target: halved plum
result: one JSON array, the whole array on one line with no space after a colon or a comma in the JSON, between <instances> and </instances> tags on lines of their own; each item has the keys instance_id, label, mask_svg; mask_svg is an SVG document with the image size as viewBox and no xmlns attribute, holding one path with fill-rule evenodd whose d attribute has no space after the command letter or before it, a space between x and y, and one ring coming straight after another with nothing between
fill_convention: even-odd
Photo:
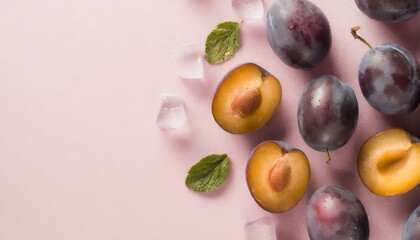
<instances>
[{"instance_id":1,"label":"halved plum","mask_svg":"<svg viewBox=\"0 0 420 240\"><path fill-rule=\"evenodd\" d=\"M221 128L230 133L239 134L254 131L261 128L269 121L276 111L280 103L282 94L282 89L279 80L270 74L265 70L259 66L253 63L246 63L235 68L229 73L225 77L219 86L215 94L212 104L212 113L215 120Z\"/></svg>"},{"instance_id":2,"label":"halved plum","mask_svg":"<svg viewBox=\"0 0 420 240\"><path fill-rule=\"evenodd\" d=\"M388 196L402 194L410 190L420 183L420 153L420 141L416 138L412 136L405 130L397 128L383 130L369 138L362 146L359 152L358 159L358 169L359 175L363 183L371 192L381 196Z\"/></svg>"},{"instance_id":3,"label":"halved plum","mask_svg":"<svg viewBox=\"0 0 420 240\"><path fill-rule=\"evenodd\" d=\"M249 160L246 171L246 176L249 190L258 205L267 211L275 213L285 212L294 207L300 200L304 194L308 185L310 177L310 167L308 159L305 154L301 151L292 147L286 143L279 141L265 141L256 147L253 151Z\"/></svg>"}]
</instances>

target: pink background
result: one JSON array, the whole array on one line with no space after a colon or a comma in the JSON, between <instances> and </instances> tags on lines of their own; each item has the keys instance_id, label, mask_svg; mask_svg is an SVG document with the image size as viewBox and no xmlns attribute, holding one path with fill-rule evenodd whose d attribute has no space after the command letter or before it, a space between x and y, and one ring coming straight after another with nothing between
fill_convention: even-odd
<instances>
[{"instance_id":1,"label":"pink background","mask_svg":"<svg viewBox=\"0 0 420 240\"><path fill-rule=\"evenodd\" d=\"M45 0L2 0L0 6L0 240L105 240L174 239L185 240L244 239L244 224L261 216L271 215L276 219L278 240L308 239L305 220L305 207L312 193L323 185L338 184L354 192L364 204L370 220L371 239L391 240L400 239L402 226L409 215L420 203L420 187L404 195L393 197L379 197L369 192L361 182L356 171L356 158L360 146L372 134L389 127L403 127L420 136L420 108L411 114L387 117L373 110L362 96L357 80L358 63L368 48L351 37L350 27L362 25L360 33L372 44L392 42L402 45L420 59L420 16L401 24L387 25L371 20L360 12L353 1L312 0L326 13L332 29L333 43L329 56L318 66L309 72L291 69L278 59L271 49L265 36L264 19L242 23L241 48L234 57L225 63L213 66L205 65L205 76L202 82L182 79L176 76L171 54L173 50L187 43L204 44L207 34L222 21L241 21L233 13L229 0L77 0L67 1ZM325 165L325 155L306 146L298 132L296 117L298 97L311 78L327 73L336 75L353 87L358 98L360 110L359 124L349 143L339 150L332 152L332 164ZM245 62L256 62L279 78L285 93L277 113L265 127L257 132L243 135L232 135L221 130L213 119L210 110L212 96L218 83L230 68ZM245 181L245 167L252 148L261 142L270 139L283 140L304 151L309 158L312 169L311 182L303 198L295 208L284 214L271 214L261 209L252 199ZM232 169L227 182L218 190L207 194L191 192L183 185L188 169L201 158L211 153L227 153L231 158ZM164 93L174 93L184 97L187 113L187 125L176 131L162 131L154 124L160 97ZM265 1L266 11L272 1Z\"/></svg>"}]
</instances>

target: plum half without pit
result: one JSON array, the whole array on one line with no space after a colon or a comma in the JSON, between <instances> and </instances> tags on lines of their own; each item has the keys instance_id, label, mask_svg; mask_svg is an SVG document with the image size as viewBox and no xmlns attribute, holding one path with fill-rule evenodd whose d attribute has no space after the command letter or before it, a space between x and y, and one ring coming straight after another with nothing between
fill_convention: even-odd
<instances>
[{"instance_id":1,"label":"plum half without pit","mask_svg":"<svg viewBox=\"0 0 420 240\"><path fill-rule=\"evenodd\" d=\"M226 75L219 85L213 99L212 106L212 113L215 120L221 128L230 133L239 134L250 132L260 129L269 121L276 111L281 101L282 91L281 85L278 79L261 67L253 63L246 63L235 68Z\"/></svg>"},{"instance_id":2,"label":"plum half without pit","mask_svg":"<svg viewBox=\"0 0 420 240\"><path fill-rule=\"evenodd\" d=\"M300 200L306 191L310 177L310 166L307 156L301 151L292 147L285 142L277 141L265 141L257 146L253 151L247 165L246 174L247 183L251 194L259 206L268 212L279 213L287 211L294 207Z\"/></svg>"},{"instance_id":3,"label":"plum half without pit","mask_svg":"<svg viewBox=\"0 0 420 240\"><path fill-rule=\"evenodd\" d=\"M372 136L366 140L359 151L358 160L358 172L361 179L365 186L373 193L380 196L389 196L402 194L407 192L420 183L420 140L412 136L405 130L398 128L392 128L380 132Z\"/></svg>"}]
</instances>

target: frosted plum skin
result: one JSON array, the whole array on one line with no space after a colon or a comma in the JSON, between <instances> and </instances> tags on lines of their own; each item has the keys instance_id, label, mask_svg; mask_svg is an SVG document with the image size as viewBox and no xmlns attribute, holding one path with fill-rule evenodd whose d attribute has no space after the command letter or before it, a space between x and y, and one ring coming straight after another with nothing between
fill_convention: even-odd
<instances>
[{"instance_id":1,"label":"frosted plum skin","mask_svg":"<svg viewBox=\"0 0 420 240\"><path fill-rule=\"evenodd\" d=\"M306 0L279 0L274 2L268 11L266 21L266 28L268 40L273 50L281 60L290 66L295 68L304 69L312 68L324 59L330 49L331 43L331 32L329 23L323 12L314 4Z\"/></svg>"},{"instance_id":2,"label":"frosted plum skin","mask_svg":"<svg viewBox=\"0 0 420 240\"><path fill-rule=\"evenodd\" d=\"M394 23L405 21L415 16L420 10L420 1L418 0L371 0L355 0L356 4L361 11L369 17L378 21Z\"/></svg>"},{"instance_id":3,"label":"frosted plum skin","mask_svg":"<svg viewBox=\"0 0 420 240\"><path fill-rule=\"evenodd\" d=\"M417 107L420 101L420 79L419 81L420 70L419 65L414 56L401 46L389 43L384 43L371 48L364 56L360 64L358 73L359 77L359 84L362 92L367 101L373 108L384 114L398 114L411 112Z\"/></svg>"},{"instance_id":4,"label":"frosted plum skin","mask_svg":"<svg viewBox=\"0 0 420 240\"><path fill-rule=\"evenodd\" d=\"M348 142L354 131L358 121L358 103L354 92L350 86L340 81L337 77L330 75L324 75L312 80L302 94L299 101L297 116L299 130L304 141L312 148L319 151L334 150L339 148Z\"/></svg>"},{"instance_id":5,"label":"frosted plum skin","mask_svg":"<svg viewBox=\"0 0 420 240\"><path fill-rule=\"evenodd\" d=\"M364 207L358 198L346 189L335 185L328 185L320 188L314 193L308 203L306 216L308 233L311 240L368 240L370 231L368 218Z\"/></svg>"},{"instance_id":6,"label":"frosted plum skin","mask_svg":"<svg viewBox=\"0 0 420 240\"><path fill-rule=\"evenodd\" d=\"M404 225L402 232L402 240L416 240L420 239L420 206L419 206L412 212L407 220Z\"/></svg>"}]
</instances>

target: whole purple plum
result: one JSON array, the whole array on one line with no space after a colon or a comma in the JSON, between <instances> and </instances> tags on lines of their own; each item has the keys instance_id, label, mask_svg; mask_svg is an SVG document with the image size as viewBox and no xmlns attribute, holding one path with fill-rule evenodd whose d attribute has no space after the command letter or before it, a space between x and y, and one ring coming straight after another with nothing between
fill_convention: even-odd
<instances>
[{"instance_id":1,"label":"whole purple plum","mask_svg":"<svg viewBox=\"0 0 420 240\"><path fill-rule=\"evenodd\" d=\"M307 207L307 227L310 239L313 240L368 240L370 231L368 218L364 207L358 198L353 193L342 187L334 185L331 185L322 187L315 192L311 197Z\"/></svg>"},{"instance_id":2,"label":"whole purple plum","mask_svg":"<svg viewBox=\"0 0 420 240\"><path fill-rule=\"evenodd\" d=\"M306 0L277 0L272 5L268 11L266 21L266 28L268 40L273 50L282 61L292 67L303 69L308 69L313 67L323 60L329 51L331 44L331 32L329 23L323 12L314 4Z\"/></svg>"},{"instance_id":3,"label":"whole purple plum","mask_svg":"<svg viewBox=\"0 0 420 240\"><path fill-rule=\"evenodd\" d=\"M393 23L405 21L415 16L420 10L420 0L355 0L356 4L361 11L369 17L376 20L384 22L389 22Z\"/></svg>"},{"instance_id":4,"label":"whole purple plum","mask_svg":"<svg viewBox=\"0 0 420 240\"><path fill-rule=\"evenodd\" d=\"M420 239L420 206L419 206L412 212L404 225L402 232L402 240L416 240Z\"/></svg>"},{"instance_id":5,"label":"whole purple plum","mask_svg":"<svg viewBox=\"0 0 420 240\"><path fill-rule=\"evenodd\" d=\"M375 109L384 114L398 114L411 112L417 107L420 101L420 68L418 63L414 57L409 51L398 45L390 43L385 43L375 46L366 52L359 66L359 82L361 90L368 103Z\"/></svg>"},{"instance_id":6,"label":"whole purple plum","mask_svg":"<svg viewBox=\"0 0 420 240\"><path fill-rule=\"evenodd\" d=\"M330 75L323 75L312 80L303 92L300 98L297 112L298 126L303 139L311 148L320 151L334 150L344 145L350 138L354 131L358 121L358 103L354 92L350 86L340 81L337 77Z\"/></svg>"}]
</instances>

